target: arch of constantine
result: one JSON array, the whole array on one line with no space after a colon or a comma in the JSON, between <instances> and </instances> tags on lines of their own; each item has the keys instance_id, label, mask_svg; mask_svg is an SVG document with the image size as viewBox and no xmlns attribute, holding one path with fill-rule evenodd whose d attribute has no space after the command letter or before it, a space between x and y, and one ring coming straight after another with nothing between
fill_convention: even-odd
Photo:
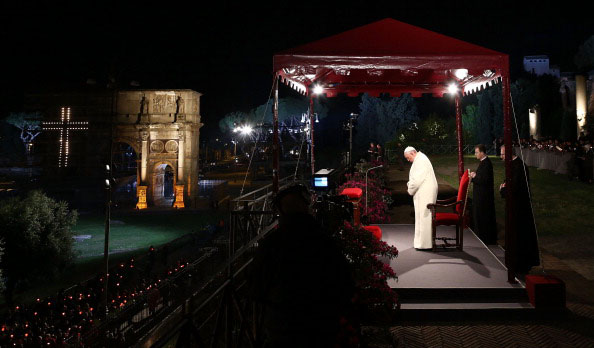
<instances>
[{"instance_id":1,"label":"arch of constantine","mask_svg":"<svg viewBox=\"0 0 594 348\"><path fill-rule=\"evenodd\" d=\"M172 206L176 208L195 207L198 195L199 130L202 125L200 121L200 93L190 90L136 90L132 91L118 91L112 141L126 143L135 150L139 163L137 170L137 209L144 209L150 206Z\"/></svg>"}]
</instances>

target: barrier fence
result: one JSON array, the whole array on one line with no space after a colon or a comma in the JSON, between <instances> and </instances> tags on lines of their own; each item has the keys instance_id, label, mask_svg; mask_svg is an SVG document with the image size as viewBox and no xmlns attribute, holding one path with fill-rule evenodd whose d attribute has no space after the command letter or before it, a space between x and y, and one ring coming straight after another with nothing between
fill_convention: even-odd
<instances>
[{"instance_id":1,"label":"barrier fence","mask_svg":"<svg viewBox=\"0 0 594 348\"><path fill-rule=\"evenodd\" d=\"M458 153L458 145L424 145L422 146L417 146L416 149L428 155L447 155L449 154L453 155ZM404 161L403 152L404 148L397 150L390 150L392 149L385 150L386 159L390 164L397 163L398 159ZM464 145L462 150L464 155L470 155L474 154L474 149L475 145ZM489 155L496 155L496 147L493 145L486 145L486 153Z\"/></svg>"}]
</instances>

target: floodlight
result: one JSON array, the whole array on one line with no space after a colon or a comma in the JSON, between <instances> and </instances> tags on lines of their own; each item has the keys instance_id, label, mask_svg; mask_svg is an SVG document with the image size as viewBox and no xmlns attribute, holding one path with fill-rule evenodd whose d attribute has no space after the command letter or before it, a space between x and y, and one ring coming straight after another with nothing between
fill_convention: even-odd
<instances>
[{"instance_id":1,"label":"floodlight","mask_svg":"<svg viewBox=\"0 0 594 348\"><path fill-rule=\"evenodd\" d=\"M457 79L462 80L468 76L468 70L466 69L457 69L456 71L455 69L454 75L455 75Z\"/></svg>"},{"instance_id":2,"label":"floodlight","mask_svg":"<svg viewBox=\"0 0 594 348\"><path fill-rule=\"evenodd\" d=\"M456 94L458 91L458 87L455 83L451 83L447 88L448 88L448 93L452 94Z\"/></svg>"},{"instance_id":3,"label":"floodlight","mask_svg":"<svg viewBox=\"0 0 594 348\"><path fill-rule=\"evenodd\" d=\"M245 135L248 135L252 133L253 129L251 126L247 125L245 126L241 129L241 133Z\"/></svg>"},{"instance_id":4,"label":"floodlight","mask_svg":"<svg viewBox=\"0 0 594 348\"><path fill-rule=\"evenodd\" d=\"M313 93L315 94L319 94L323 93L324 89L323 87L319 85L315 85L313 89Z\"/></svg>"}]
</instances>

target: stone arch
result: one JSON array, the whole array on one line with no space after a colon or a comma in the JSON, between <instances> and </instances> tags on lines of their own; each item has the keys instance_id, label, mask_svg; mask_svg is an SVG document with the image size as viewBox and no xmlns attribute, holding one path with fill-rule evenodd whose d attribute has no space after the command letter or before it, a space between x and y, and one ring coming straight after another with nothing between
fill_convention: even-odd
<instances>
[{"instance_id":1,"label":"stone arch","mask_svg":"<svg viewBox=\"0 0 594 348\"><path fill-rule=\"evenodd\" d=\"M136 152L139 160L137 186L137 209L144 209L161 196L159 191L162 187L154 188L155 176L163 174L161 165L170 166L168 174L173 173L175 200L174 208L183 208L187 206L196 207L198 196L199 130L202 125L199 106L201 93L190 90L148 90L118 91L113 140L129 144ZM153 146L153 144L162 144L162 146Z\"/></svg>"},{"instance_id":2,"label":"stone arch","mask_svg":"<svg viewBox=\"0 0 594 348\"><path fill-rule=\"evenodd\" d=\"M166 160L161 160L153 163L152 162L151 169L150 181L152 189L152 201L154 206L172 206L174 199L174 188L176 183L177 173L176 165L174 161Z\"/></svg>"}]
</instances>

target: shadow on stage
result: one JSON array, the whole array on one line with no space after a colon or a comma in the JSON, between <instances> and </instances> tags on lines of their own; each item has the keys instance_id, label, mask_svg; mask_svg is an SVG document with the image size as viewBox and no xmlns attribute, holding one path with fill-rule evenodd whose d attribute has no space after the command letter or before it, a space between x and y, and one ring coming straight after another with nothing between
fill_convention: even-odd
<instances>
[{"instance_id":1,"label":"shadow on stage","mask_svg":"<svg viewBox=\"0 0 594 348\"><path fill-rule=\"evenodd\" d=\"M504 250L497 245L487 247L468 227L464 232L464 247L462 251L455 249L438 249L434 251L420 251L413 248L414 225L402 224L380 224L383 234L382 239L389 244L398 247L399 256L389 262L399 278L390 280L388 284L397 291L402 305L402 312L411 311L433 311L456 310L480 312L475 310L513 311L534 310L528 301L524 285L520 282L512 284L507 281L507 271L503 259ZM438 237L454 237L455 227L439 226L437 230Z\"/></svg>"}]
</instances>

